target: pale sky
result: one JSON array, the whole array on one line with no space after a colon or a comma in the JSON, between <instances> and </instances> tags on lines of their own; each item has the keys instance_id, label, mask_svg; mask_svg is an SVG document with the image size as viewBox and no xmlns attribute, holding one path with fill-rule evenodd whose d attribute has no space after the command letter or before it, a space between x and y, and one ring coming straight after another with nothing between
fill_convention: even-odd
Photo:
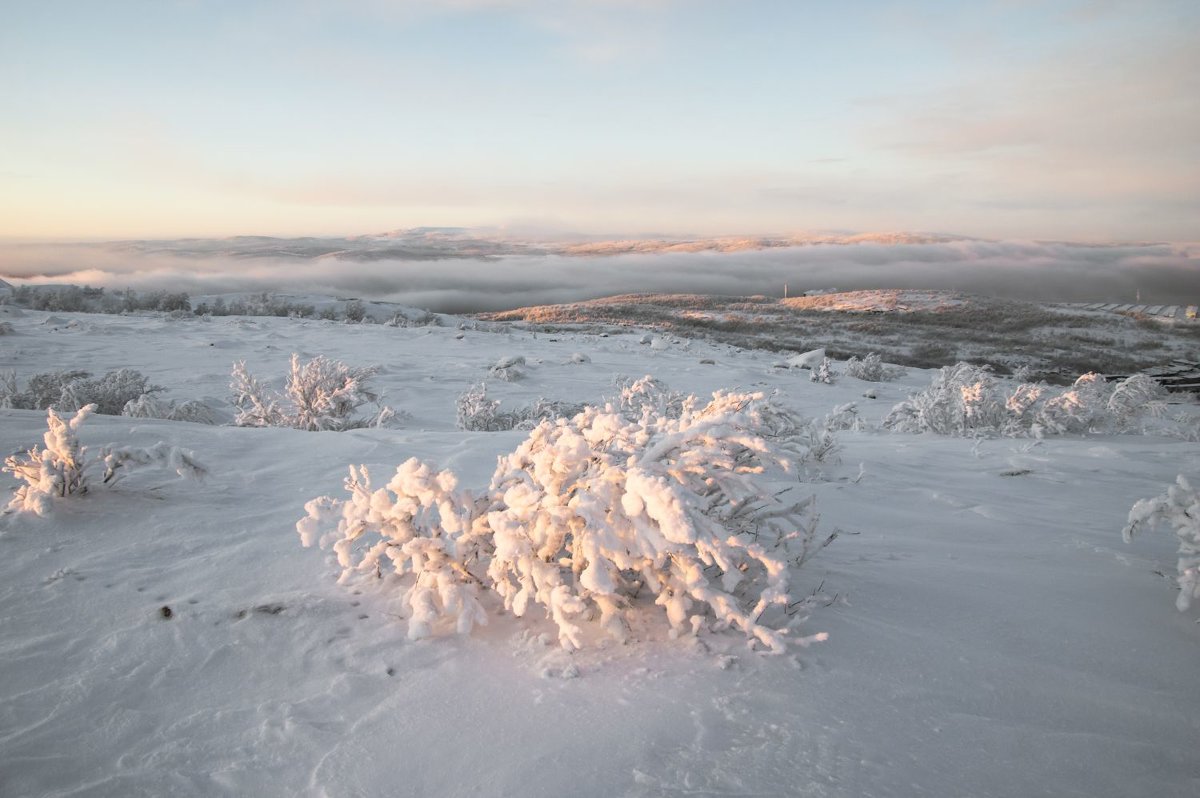
<instances>
[{"instance_id":1,"label":"pale sky","mask_svg":"<svg viewBox=\"0 0 1200 798\"><path fill-rule=\"evenodd\" d=\"M782 233L828 229L931 231L988 237L1200 241L1200 3L1195 0L912 0L904 3L820 0L149 0L0 0L0 238L105 238L368 233L419 225L497 226L602 233Z\"/></svg>"}]
</instances>

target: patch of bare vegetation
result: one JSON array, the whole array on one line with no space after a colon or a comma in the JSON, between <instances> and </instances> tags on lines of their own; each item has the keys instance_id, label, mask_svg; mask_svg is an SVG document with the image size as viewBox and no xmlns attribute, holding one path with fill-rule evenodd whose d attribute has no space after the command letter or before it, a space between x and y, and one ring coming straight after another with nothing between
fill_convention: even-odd
<instances>
[{"instance_id":1,"label":"patch of bare vegetation","mask_svg":"<svg viewBox=\"0 0 1200 798\"><path fill-rule=\"evenodd\" d=\"M999 374L1026 367L1037 378L1063 384L1088 371L1125 375L1175 359L1200 360L1200 324L1150 322L1121 315L1037 303L995 299L956 292L898 289L829 293L791 298L632 294L569 304L541 306L479 315L482 319L524 323L547 331L567 326L647 327L683 336L706 338L749 349L801 351L823 346L831 358L846 359L876 351L885 362L922 368L941 367L963 360L992 366Z\"/></svg>"}]
</instances>

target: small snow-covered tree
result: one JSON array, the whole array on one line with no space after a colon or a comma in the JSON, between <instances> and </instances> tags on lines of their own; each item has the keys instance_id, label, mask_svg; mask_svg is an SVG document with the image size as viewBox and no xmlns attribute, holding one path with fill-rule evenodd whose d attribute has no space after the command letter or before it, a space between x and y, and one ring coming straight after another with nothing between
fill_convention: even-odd
<instances>
[{"instance_id":1,"label":"small snow-covered tree","mask_svg":"<svg viewBox=\"0 0 1200 798\"><path fill-rule=\"evenodd\" d=\"M270 391L248 372L243 361L234 364L231 387L238 412L235 423L240 426L270 426L289 427L310 431L340 431L368 426L380 426L395 414L391 409L383 405L372 419L354 417L355 410L369 402L376 402L379 397L367 387L367 380L378 371L373 367L358 368L321 356L302 364L297 354L293 354L283 394Z\"/></svg>"},{"instance_id":2,"label":"small snow-covered tree","mask_svg":"<svg viewBox=\"0 0 1200 798\"><path fill-rule=\"evenodd\" d=\"M19 486L6 510L47 515L54 500L81 495L88 491L91 472L103 466L103 483L115 483L124 468L156 464L169 467L184 477L203 477L207 470L190 451L160 442L149 448L104 446L97 457L89 457L87 447L82 446L77 435L78 428L96 411L94 405L86 405L68 419L61 416L52 408L48 409L47 430L43 437L44 448L33 447L26 454L9 456L1 470L12 474L25 484Z\"/></svg>"},{"instance_id":3,"label":"small snow-covered tree","mask_svg":"<svg viewBox=\"0 0 1200 798\"><path fill-rule=\"evenodd\" d=\"M1163 494L1153 498L1140 500L1134 504L1130 511L1127 524L1123 531L1123 537L1127 543L1144 528L1153 528L1164 523L1172 526L1179 540L1177 571L1180 591L1175 602L1179 611L1186 611L1194 599L1200 599L1200 496L1183 475L1179 475L1175 483Z\"/></svg>"},{"instance_id":4,"label":"small snow-covered tree","mask_svg":"<svg viewBox=\"0 0 1200 798\"><path fill-rule=\"evenodd\" d=\"M316 544L333 549L343 570L339 581L345 583L360 575L382 576L385 568L400 576L413 577L402 598L410 613L408 637L415 639L429 636L438 618L452 618L458 633L468 634L475 624L484 625L488 621L478 599L479 580L467 570L467 560L477 553L479 540L469 534L473 508L469 495L458 490L456 475L449 471L439 471L413 458L400 465L386 487L373 488L367 468L352 466L344 484L351 497L343 501L324 496L306 503L306 516L296 525L304 546Z\"/></svg>"}]
</instances>

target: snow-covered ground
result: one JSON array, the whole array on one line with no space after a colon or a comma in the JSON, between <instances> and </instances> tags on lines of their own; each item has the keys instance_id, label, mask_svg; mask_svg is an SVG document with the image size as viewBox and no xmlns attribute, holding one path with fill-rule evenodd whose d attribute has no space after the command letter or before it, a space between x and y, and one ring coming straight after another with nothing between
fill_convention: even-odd
<instances>
[{"instance_id":1,"label":"snow-covered ground","mask_svg":"<svg viewBox=\"0 0 1200 798\"><path fill-rule=\"evenodd\" d=\"M236 359L261 379L281 380L292 352L381 367L373 383L403 415L395 428L316 433L97 416L81 427L84 444L148 445L161 441L191 449L211 470L201 483L150 469L57 505L48 518L9 513L0 525L0 795L628 796L691 795L866 796L1192 796L1200 794L1200 626L1196 612L1174 610L1175 537L1164 530L1122 543L1121 530L1133 501L1161 493L1177 474L1200 476L1200 444L1173 438L1129 435L981 440L860 430L840 432L841 456L801 486L816 496L822 529L843 533L794 577L793 594L821 596L802 632L828 632L828 641L772 657L751 652L736 632L673 640L651 628L641 639L568 653L554 645L548 620L499 616L470 635L409 641L397 586L343 588L331 554L301 547L295 528L307 499L340 493L347 465L365 463L383 475L414 455L455 471L465 486L486 487L499 455L512 451L528 433L456 430L454 401L504 356L525 357L523 381L489 381L489 393L511 408L539 399L592 403L614 394L613 376L651 374L675 389L705 395L722 388L779 391L782 403L814 417L852 400L871 424L931 377L924 370L878 385L843 376L832 385L810 382L809 372L778 368L780 356L667 336L645 345L640 330L599 335L345 324L318 320L75 315L25 311L2 316L15 330L0 338L0 367L25 379L38 371L138 369L174 400L203 399L230 419L229 373ZM43 411L2 410L0 450L13 453L41 441Z\"/></svg>"}]
</instances>

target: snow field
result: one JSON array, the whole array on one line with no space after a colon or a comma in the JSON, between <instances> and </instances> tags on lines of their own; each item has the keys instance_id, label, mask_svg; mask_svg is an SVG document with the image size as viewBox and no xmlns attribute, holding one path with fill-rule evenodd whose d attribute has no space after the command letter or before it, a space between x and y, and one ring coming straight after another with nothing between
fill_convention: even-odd
<instances>
[{"instance_id":1,"label":"snow field","mask_svg":"<svg viewBox=\"0 0 1200 798\"><path fill-rule=\"evenodd\" d=\"M489 382L489 394L512 407L545 398L583 403L614 395L613 376L651 374L674 389L706 396L716 389L781 390L784 404L813 417L852 400L873 424L911 392L929 385L930 372L913 370L895 382L868 383L841 375L833 385L809 382L808 372L773 369L776 357L668 337L657 350L628 335L494 333L275 319L192 321L57 314L62 324L43 325L45 314L26 312L0 347L0 370L139 369L173 400L208 398L231 420L228 385L233 360L279 386L292 352L382 367L371 381L388 405L412 415L398 428L314 433L95 416L79 429L84 445L151 446L159 440L194 451L210 472L199 484L159 470L133 471L115 487L56 504L50 518L5 515L0 530L0 795L624 795L743 794L836 796L1194 795L1199 788L1200 698L1193 687L1200 625L1173 607L1176 539L1162 529L1125 544L1119 535L1133 501L1161 493L1177 474L1200 474L1198 444L1162 437L1100 436L983 440L861 431L839 432L842 462L800 488L816 495L822 530L844 533L794 576L795 595L819 592L804 632L829 632L829 641L772 658L751 654L738 634L668 639L659 623L635 627L635 642L561 651L551 623L500 615L465 638L440 630L431 640L408 641L398 582L341 587L331 555L300 547L293 526L313 496L339 494L347 465L364 463L382 478L411 456L454 470L463 486L486 487L500 455L514 451L527 432L469 433L455 429L454 399L504 356L523 356L525 379ZM45 413L0 410L0 449L10 453L41 440Z\"/></svg>"}]
</instances>

